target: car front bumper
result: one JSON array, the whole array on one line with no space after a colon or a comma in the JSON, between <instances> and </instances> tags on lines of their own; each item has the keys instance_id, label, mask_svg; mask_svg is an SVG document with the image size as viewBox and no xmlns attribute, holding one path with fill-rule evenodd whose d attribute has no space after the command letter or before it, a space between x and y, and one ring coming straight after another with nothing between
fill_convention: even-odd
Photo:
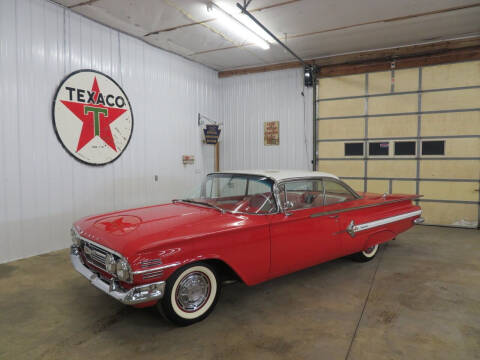
<instances>
[{"instance_id":1,"label":"car front bumper","mask_svg":"<svg viewBox=\"0 0 480 360\"><path fill-rule=\"evenodd\" d=\"M133 305L161 299L163 297L165 289L165 281L156 282L135 287L128 290L124 290L119 287L118 283L114 280L109 284L100 278L97 274L93 272L83 264L80 255L79 249L72 245L70 253L70 257L73 267L82 275L90 281L92 285L121 302L127 305Z\"/></svg>"}]
</instances>

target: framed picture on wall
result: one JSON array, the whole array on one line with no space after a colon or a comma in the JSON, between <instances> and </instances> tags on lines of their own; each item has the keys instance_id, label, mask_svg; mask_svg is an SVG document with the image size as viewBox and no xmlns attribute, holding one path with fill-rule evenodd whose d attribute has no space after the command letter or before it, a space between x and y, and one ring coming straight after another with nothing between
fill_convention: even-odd
<instances>
[{"instance_id":1,"label":"framed picture on wall","mask_svg":"<svg viewBox=\"0 0 480 360\"><path fill-rule=\"evenodd\" d=\"M264 145L266 146L275 145L279 145L279 121L273 121L271 122L264 122Z\"/></svg>"}]
</instances>

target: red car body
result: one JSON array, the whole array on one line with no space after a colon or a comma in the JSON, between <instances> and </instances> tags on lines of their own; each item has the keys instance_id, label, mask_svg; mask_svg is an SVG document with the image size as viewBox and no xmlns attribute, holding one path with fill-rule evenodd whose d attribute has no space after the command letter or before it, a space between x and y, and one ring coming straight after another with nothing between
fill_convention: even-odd
<instances>
[{"instance_id":1,"label":"red car body","mask_svg":"<svg viewBox=\"0 0 480 360\"><path fill-rule=\"evenodd\" d=\"M411 202L419 196L411 195L385 195L361 193L358 198L350 201L290 211L286 210L264 215L226 212L217 209L179 201L166 204L113 212L84 218L74 224L74 232L82 239L93 245L93 249L109 251L125 259L131 268L132 276L129 282L119 280L113 291L119 287L124 291L156 281L165 281L177 270L188 264L203 261L216 261L229 268L247 285L254 285L279 276L337 258L356 253L393 239L420 221L421 209ZM91 271L104 283L112 282L116 278L93 260L89 261L81 248L76 254L81 260L82 265L90 271L87 277L92 281ZM130 301L129 304L139 307L154 305L158 300L149 298L144 301Z\"/></svg>"}]
</instances>

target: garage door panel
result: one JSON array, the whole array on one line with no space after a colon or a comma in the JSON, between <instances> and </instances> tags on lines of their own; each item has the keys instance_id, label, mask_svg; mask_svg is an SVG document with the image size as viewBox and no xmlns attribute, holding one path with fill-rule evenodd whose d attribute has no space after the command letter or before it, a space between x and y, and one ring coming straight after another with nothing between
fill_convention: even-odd
<instances>
[{"instance_id":1,"label":"garage door panel","mask_svg":"<svg viewBox=\"0 0 480 360\"><path fill-rule=\"evenodd\" d=\"M340 161L334 160L319 160L317 163L317 167L318 171L332 173L340 177L364 177L364 162L359 160L351 160L353 161L345 160Z\"/></svg>"},{"instance_id":2,"label":"garage door panel","mask_svg":"<svg viewBox=\"0 0 480 360\"><path fill-rule=\"evenodd\" d=\"M422 115L421 132L423 136L455 135L480 135L480 111L473 111L469 112L444 113L436 114L426 114Z\"/></svg>"},{"instance_id":3,"label":"garage door panel","mask_svg":"<svg viewBox=\"0 0 480 360\"><path fill-rule=\"evenodd\" d=\"M422 94L422 111L436 111L445 110L468 109L480 108L480 89L468 89L466 90L456 90L436 92L426 93Z\"/></svg>"},{"instance_id":4,"label":"garage door panel","mask_svg":"<svg viewBox=\"0 0 480 360\"><path fill-rule=\"evenodd\" d=\"M395 92L416 91L418 90L419 80L419 68L413 68L410 69L395 70L394 90Z\"/></svg>"},{"instance_id":5,"label":"garage door panel","mask_svg":"<svg viewBox=\"0 0 480 360\"><path fill-rule=\"evenodd\" d=\"M320 118L329 117L358 116L364 115L365 110L365 99L347 99L343 100L324 101L318 103L318 115Z\"/></svg>"},{"instance_id":6,"label":"garage door panel","mask_svg":"<svg viewBox=\"0 0 480 360\"><path fill-rule=\"evenodd\" d=\"M367 192L374 193L378 193L382 194L385 193L389 193L389 181L385 180L368 180L367 183Z\"/></svg>"},{"instance_id":7,"label":"garage door panel","mask_svg":"<svg viewBox=\"0 0 480 360\"><path fill-rule=\"evenodd\" d=\"M317 148L317 152L318 150L319 157L334 157L343 158L345 154L345 147L344 142L319 142Z\"/></svg>"},{"instance_id":8,"label":"garage door panel","mask_svg":"<svg viewBox=\"0 0 480 360\"><path fill-rule=\"evenodd\" d=\"M340 97L357 96L365 94L365 74L360 74L358 75L340 76L338 77L324 78L319 81L317 93L317 99Z\"/></svg>"},{"instance_id":9,"label":"garage door panel","mask_svg":"<svg viewBox=\"0 0 480 360\"><path fill-rule=\"evenodd\" d=\"M351 118L353 119L331 120L318 121L318 139L334 139L357 138L364 138L364 132L365 122L364 118Z\"/></svg>"},{"instance_id":10,"label":"garage door panel","mask_svg":"<svg viewBox=\"0 0 480 360\"><path fill-rule=\"evenodd\" d=\"M426 159L420 161L420 178L442 178L465 179L478 179L480 172L480 161L476 160L463 160L459 161L455 160L424 160Z\"/></svg>"},{"instance_id":11,"label":"garage door panel","mask_svg":"<svg viewBox=\"0 0 480 360\"><path fill-rule=\"evenodd\" d=\"M445 156L450 157L480 157L480 138L451 138L445 140Z\"/></svg>"},{"instance_id":12,"label":"garage door panel","mask_svg":"<svg viewBox=\"0 0 480 360\"><path fill-rule=\"evenodd\" d=\"M368 94L390 93L391 89L391 71L386 71L380 72L369 73L368 78Z\"/></svg>"},{"instance_id":13,"label":"garage door panel","mask_svg":"<svg viewBox=\"0 0 480 360\"><path fill-rule=\"evenodd\" d=\"M364 190L364 180L352 179L343 179L344 182L348 184L351 188L357 192L363 192Z\"/></svg>"},{"instance_id":14,"label":"garage door panel","mask_svg":"<svg viewBox=\"0 0 480 360\"><path fill-rule=\"evenodd\" d=\"M431 89L457 87L472 86L480 85L480 61L472 61L474 62L469 62L441 65L429 66L422 68L422 89Z\"/></svg>"},{"instance_id":15,"label":"garage door panel","mask_svg":"<svg viewBox=\"0 0 480 360\"><path fill-rule=\"evenodd\" d=\"M476 191L479 187L479 184L475 182L454 182L432 181L421 181L419 191L427 199L455 200L456 201L478 201L478 192Z\"/></svg>"},{"instance_id":16,"label":"garage door panel","mask_svg":"<svg viewBox=\"0 0 480 360\"><path fill-rule=\"evenodd\" d=\"M415 115L407 116L398 116L376 117L369 118L368 129L368 136L371 138L375 138L406 137L413 137L417 136L417 116Z\"/></svg>"},{"instance_id":17,"label":"garage door panel","mask_svg":"<svg viewBox=\"0 0 480 360\"><path fill-rule=\"evenodd\" d=\"M394 70L393 89L393 93L399 92L416 91L418 90L418 68L412 69ZM392 71L379 72L369 73L368 80L368 94L381 94L390 93L392 89Z\"/></svg>"},{"instance_id":18,"label":"garage door panel","mask_svg":"<svg viewBox=\"0 0 480 360\"><path fill-rule=\"evenodd\" d=\"M468 204L442 203L421 201L420 205L423 211L422 217L424 217L427 224L438 224L454 226L459 226L476 228L478 225L478 205Z\"/></svg>"},{"instance_id":19,"label":"garage door panel","mask_svg":"<svg viewBox=\"0 0 480 360\"><path fill-rule=\"evenodd\" d=\"M416 182L414 181L407 181L401 180L403 181L397 180L396 182L395 179L392 183L392 193L399 194L415 194L416 192Z\"/></svg>"},{"instance_id":20,"label":"garage door panel","mask_svg":"<svg viewBox=\"0 0 480 360\"><path fill-rule=\"evenodd\" d=\"M387 160L372 160L368 162L367 171L367 177L385 177L408 178L416 178L416 160L399 160L395 161Z\"/></svg>"},{"instance_id":21,"label":"garage door panel","mask_svg":"<svg viewBox=\"0 0 480 360\"><path fill-rule=\"evenodd\" d=\"M393 95L369 98L368 107L368 113L372 115L379 114L404 113L407 112L417 112L418 108L418 98L416 94L405 94L403 95Z\"/></svg>"}]
</instances>

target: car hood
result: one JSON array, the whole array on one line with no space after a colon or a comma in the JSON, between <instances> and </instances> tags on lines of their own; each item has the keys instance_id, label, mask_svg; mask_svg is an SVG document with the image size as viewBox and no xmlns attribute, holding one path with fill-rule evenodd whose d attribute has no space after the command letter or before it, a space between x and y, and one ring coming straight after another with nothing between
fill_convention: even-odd
<instances>
[{"instance_id":1,"label":"car hood","mask_svg":"<svg viewBox=\"0 0 480 360\"><path fill-rule=\"evenodd\" d=\"M209 234L227 231L241 226L248 221L248 216L238 214L222 213L216 209L190 204L177 202L173 203L120 211L88 217L76 222L74 225L81 236L86 238L115 251L127 257L139 252L154 248L159 245L163 245L180 239L184 240L189 238L205 236Z\"/></svg>"}]
</instances>

